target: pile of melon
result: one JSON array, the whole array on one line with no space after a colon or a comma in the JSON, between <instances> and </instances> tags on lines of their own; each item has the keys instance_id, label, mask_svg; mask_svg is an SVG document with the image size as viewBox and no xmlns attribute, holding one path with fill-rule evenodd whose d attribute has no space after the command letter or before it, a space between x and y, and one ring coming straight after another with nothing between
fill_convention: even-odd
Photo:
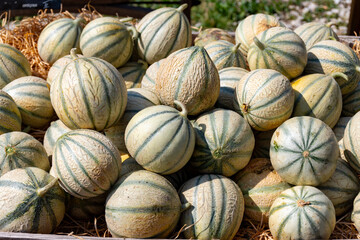
<instances>
[{"instance_id":1,"label":"pile of melon","mask_svg":"<svg viewBox=\"0 0 360 240\"><path fill-rule=\"evenodd\" d=\"M183 13L186 4L176 8L162 8L149 13L135 24L115 17L100 17L88 23L82 19L61 18L50 23L41 32L37 45L39 56L51 66L47 79L32 76L29 62L20 51L9 45L0 43L0 231L39 233L54 233L66 213L75 219L91 219L95 216L105 215L107 227L113 237L138 238L169 238L179 235L184 238L203 239L233 239L240 228L244 218L268 226L274 239L328 239L334 230L336 220L350 214L356 228L360 229L360 131L360 60L352 49L339 41L337 36L329 26L319 23L304 24L293 31L272 16L261 14L251 15L240 22L233 37L222 29L204 29L193 42L191 26ZM28 133L29 128L45 130L42 143Z\"/></svg>"}]
</instances>

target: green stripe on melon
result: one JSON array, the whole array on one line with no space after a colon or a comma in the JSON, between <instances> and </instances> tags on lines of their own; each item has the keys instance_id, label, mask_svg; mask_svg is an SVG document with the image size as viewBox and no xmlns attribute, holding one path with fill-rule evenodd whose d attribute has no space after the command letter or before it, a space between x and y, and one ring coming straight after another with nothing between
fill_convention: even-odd
<instances>
[{"instance_id":1,"label":"green stripe on melon","mask_svg":"<svg viewBox=\"0 0 360 240\"><path fill-rule=\"evenodd\" d=\"M141 88L143 88L151 91L156 92L156 88L155 88L157 73L161 64L162 63L166 60L164 59L162 59L150 65L146 71L141 81Z\"/></svg>"},{"instance_id":2,"label":"green stripe on melon","mask_svg":"<svg viewBox=\"0 0 360 240\"><path fill-rule=\"evenodd\" d=\"M233 44L235 44L235 40L233 36L230 35L228 31L218 28L206 28L208 29L200 30L197 36L194 40L194 45L197 46L204 46L209 43L215 41L219 40L223 40Z\"/></svg>"},{"instance_id":3,"label":"green stripe on melon","mask_svg":"<svg viewBox=\"0 0 360 240\"><path fill-rule=\"evenodd\" d=\"M14 131L21 131L21 125L22 121L20 112L15 102L11 96L4 91L0 89L0 134L1 134Z\"/></svg>"},{"instance_id":4,"label":"green stripe on melon","mask_svg":"<svg viewBox=\"0 0 360 240\"><path fill-rule=\"evenodd\" d=\"M50 156L53 154L53 150L55 146L55 144L58 138L62 135L72 130L63 123L62 124L61 120L58 120L51 123L49 127L46 131L44 137L44 147L46 150L48 156Z\"/></svg>"},{"instance_id":5,"label":"green stripe on melon","mask_svg":"<svg viewBox=\"0 0 360 240\"><path fill-rule=\"evenodd\" d=\"M342 139L343 139L345 131L345 129L348 123L351 119L351 117L340 117L338 122L336 124L333 129L333 131L339 143Z\"/></svg>"},{"instance_id":6,"label":"green stripe on melon","mask_svg":"<svg viewBox=\"0 0 360 240\"><path fill-rule=\"evenodd\" d=\"M360 193L359 193L354 200L353 205L353 209L351 217L351 220L354 224L357 230L360 231Z\"/></svg>"},{"instance_id":7,"label":"green stripe on melon","mask_svg":"<svg viewBox=\"0 0 360 240\"><path fill-rule=\"evenodd\" d=\"M342 115L349 117L351 117L355 115L356 113L360 111L360 82L359 82L356 87L353 91L343 96L343 102Z\"/></svg>"},{"instance_id":8,"label":"green stripe on melon","mask_svg":"<svg viewBox=\"0 0 360 240\"><path fill-rule=\"evenodd\" d=\"M344 154L351 167L358 173L360 173L360 114L358 111L358 113L354 115L350 121L348 123L345 129L343 141L345 150L344 149Z\"/></svg>"},{"instance_id":9,"label":"green stripe on melon","mask_svg":"<svg viewBox=\"0 0 360 240\"><path fill-rule=\"evenodd\" d=\"M119 68L118 69L124 79L127 89L132 88L140 88L141 86L141 82L146 71L148 67L147 63L141 60L137 61L139 62L129 62L123 66Z\"/></svg>"}]
</instances>

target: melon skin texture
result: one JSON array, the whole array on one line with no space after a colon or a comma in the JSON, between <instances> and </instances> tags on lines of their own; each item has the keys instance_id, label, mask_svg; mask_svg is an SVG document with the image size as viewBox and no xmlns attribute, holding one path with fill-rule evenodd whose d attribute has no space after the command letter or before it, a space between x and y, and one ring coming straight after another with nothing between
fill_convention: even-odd
<instances>
[{"instance_id":1,"label":"melon skin texture","mask_svg":"<svg viewBox=\"0 0 360 240\"><path fill-rule=\"evenodd\" d=\"M360 61L358 57L354 51L349 47L341 42L330 40L326 40L316 43L308 52L308 62L304 71L304 74L320 73L324 74L341 73L345 74L347 77L342 77L340 76L335 78L339 85L341 89L343 95L350 93L355 90L360 80Z\"/></svg>"},{"instance_id":2,"label":"melon skin texture","mask_svg":"<svg viewBox=\"0 0 360 240\"><path fill-rule=\"evenodd\" d=\"M162 64L161 64L157 74L156 83L156 90L162 104L172 106L174 106L174 100L177 100L181 102L185 105L189 115L197 115L208 110L216 104L220 91L220 81L217 69L204 48L202 47L193 46L188 48L182 49L168 56Z\"/></svg>"},{"instance_id":3,"label":"melon skin texture","mask_svg":"<svg viewBox=\"0 0 360 240\"><path fill-rule=\"evenodd\" d=\"M254 136L250 127L246 120L237 113L233 111L220 109L217 108L201 115L194 124L195 128L196 140L194 152L190 160L191 166L200 173L205 173L220 174L228 177L233 175L247 165L251 157L255 142Z\"/></svg>"},{"instance_id":4,"label":"melon skin texture","mask_svg":"<svg viewBox=\"0 0 360 240\"><path fill-rule=\"evenodd\" d=\"M127 95L125 83L121 75L114 66L105 61L98 58L92 58L78 57L73 50L72 53L73 61L66 65L56 79L52 82L50 94L51 102L58 117L66 126L72 129L77 129L81 128L90 129L101 131L112 126L117 123L124 113L127 101Z\"/></svg>"},{"instance_id":5,"label":"melon skin texture","mask_svg":"<svg viewBox=\"0 0 360 240\"><path fill-rule=\"evenodd\" d=\"M248 122L253 129L260 131L269 131L279 126L290 117L293 110L294 102L294 97L295 95L289 80L283 75L275 70L267 69L259 69L250 72L243 76L236 86L234 98L235 102L235 108L238 108L240 113Z\"/></svg>"},{"instance_id":6,"label":"melon skin texture","mask_svg":"<svg viewBox=\"0 0 360 240\"><path fill-rule=\"evenodd\" d=\"M0 91L0 134L1 134L14 131L21 131L21 125L22 121L20 112L15 102L11 96L5 92L1 90Z\"/></svg>"},{"instance_id":7,"label":"melon skin texture","mask_svg":"<svg viewBox=\"0 0 360 240\"><path fill-rule=\"evenodd\" d=\"M23 124L30 126L34 128L42 128L51 122L54 115L54 110L50 98L50 86L48 82L41 78L33 76L25 76L17 79L6 85L2 90L6 92L13 98L19 109L21 114Z\"/></svg>"},{"instance_id":8,"label":"melon skin texture","mask_svg":"<svg viewBox=\"0 0 360 240\"><path fill-rule=\"evenodd\" d=\"M1 187L0 196L0 231L5 232L15 232L38 233L48 234L55 230L62 220L65 213L65 194L58 184L58 180L43 170L35 167L30 167L22 169L16 169L11 171L0 177L0 183Z\"/></svg>"},{"instance_id":9,"label":"melon skin texture","mask_svg":"<svg viewBox=\"0 0 360 240\"><path fill-rule=\"evenodd\" d=\"M162 59L150 65L147 69L141 81L141 88L154 92L156 92L156 83L157 73L159 69L161 64L166 60L164 59Z\"/></svg>"},{"instance_id":10,"label":"melon skin texture","mask_svg":"<svg viewBox=\"0 0 360 240\"><path fill-rule=\"evenodd\" d=\"M62 135L72 130L63 123L62 124L61 120L57 120L55 121L51 122L50 126L47 129L44 136L43 144L48 156L50 156L53 154L53 150L55 146L55 144L58 138Z\"/></svg>"},{"instance_id":11,"label":"melon skin texture","mask_svg":"<svg viewBox=\"0 0 360 240\"><path fill-rule=\"evenodd\" d=\"M293 89L295 93L295 99L294 108L292 116L309 116L317 118L324 122L332 128L333 128L338 121L340 117L342 109L342 97L341 90L338 84L335 80L331 75L315 74L311 74L299 78L292 82L291 83Z\"/></svg>"},{"instance_id":12,"label":"melon skin texture","mask_svg":"<svg viewBox=\"0 0 360 240\"><path fill-rule=\"evenodd\" d=\"M177 102L182 109L182 113L171 107L162 105L149 107L138 112L130 121L125 130L125 141L126 147L130 154L144 169L165 175L173 173L181 169L189 160L194 150L195 142L195 134L192 126L188 119L185 107L181 103ZM143 138L143 142L138 140Z\"/></svg>"},{"instance_id":13,"label":"melon skin texture","mask_svg":"<svg viewBox=\"0 0 360 240\"><path fill-rule=\"evenodd\" d=\"M18 50L14 47L7 44L0 44L0 57L2 60L0 63L0 90L6 85L12 81L18 78L31 75L31 69L30 64L26 57Z\"/></svg>"},{"instance_id":14,"label":"melon skin texture","mask_svg":"<svg viewBox=\"0 0 360 240\"><path fill-rule=\"evenodd\" d=\"M194 40L194 45L197 46L203 47L207 44L214 41L223 40L233 44L235 44L235 39L226 31L222 29L218 28L207 28L209 29L200 30L199 34L197 36Z\"/></svg>"},{"instance_id":15,"label":"melon skin texture","mask_svg":"<svg viewBox=\"0 0 360 240\"><path fill-rule=\"evenodd\" d=\"M358 194L354 200L353 205L353 209L351 217L351 220L354 224L358 232L360 232L360 193L358 193Z\"/></svg>"},{"instance_id":16,"label":"melon skin texture","mask_svg":"<svg viewBox=\"0 0 360 240\"><path fill-rule=\"evenodd\" d=\"M43 146L40 142L30 135L26 133L14 131L9 133L1 134L0 137L0 176L16 168L35 167L42 169L49 172L50 166L49 161L45 150Z\"/></svg>"},{"instance_id":17,"label":"melon skin texture","mask_svg":"<svg viewBox=\"0 0 360 240\"><path fill-rule=\"evenodd\" d=\"M282 192L280 196L275 200L270 210L269 227L274 239L329 239L330 236L335 227L336 220L334 207L326 195L316 188L311 186L296 186Z\"/></svg>"},{"instance_id":18,"label":"melon skin texture","mask_svg":"<svg viewBox=\"0 0 360 240\"><path fill-rule=\"evenodd\" d=\"M68 63L72 62L73 59L71 55L67 55L65 56L60 58L55 62L53 64L50 68L46 80L50 85L56 77L60 74L62 70ZM79 57L83 57L82 55L78 54L76 55Z\"/></svg>"},{"instance_id":19,"label":"melon skin texture","mask_svg":"<svg viewBox=\"0 0 360 240\"><path fill-rule=\"evenodd\" d=\"M105 217L107 225L113 237L140 238L167 238L173 232L180 217L181 205L179 197L175 189L168 180L158 174L143 170L133 172L129 173L120 178L109 195L106 202Z\"/></svg>"},{"instance_id":20,"label":"melon skin texture","mask_svg":"<svg viewBox=\"0 0 360 240\"><path fill-rule=\"evenodd\" d=\"M356 113L360 111L360 82L359 82L356 87L353 91L343 96L343 102L342 115L344 116L351 117L355 115Z\"/></svg>"},{"instance_id":21,"label":"melon skin texture","mask_svg":"<svg viewBox=\"0 0 360 240\"><path fill-rule=\"evenodd\" d=\"M340 158L346 161L347 161L345 156L344 153L345 150L343 138L344 136L346 127L348 123L351 119L351 117L340 117L339 121L338 122L333 129L333 131L338 141L340 152Z\"/></svg>"},{"instance_id":22,"label":"melon skin texture","mask_svg":"<svg viewBox=\"0 0 360 240\"><path fill-rule=\"evenodd\" d=\"M61 18L53 21L44 28L40 34L37 44L37 48L40 56L43 60L51 65L56 61L62 57L68 54L73 47L79 49L79 45L80 35L83 29L83 25L85 20L81 18L74 19L68 18Z\"/></svg>"},{"instance_id":23,"label":"melon skin texture","mask_svg":"<svg viewBox=\"0 0 360 240\"><path fill-rule=\"evenodd\" d=\"M183 48L190 47L192 43L192 38L191 27L189 22L183 11L188 5L183 3L178 9L166 7L160 8L145 15L136 25L136 29L139 33L139 38L137 41L137 50L140 57L141 58L150 64L152 64L168 56L172 53Z\"/></svg>"},{"instance_id":24,"label":"melon skin texture","mask_svg":"<svg viewBox=\"0 0 360 240\"><path fill-rule=\"evenodd\" d=\"M291 188L291 186L283 180L276 172L271 165L270 159L264 158L255 158L250 160L248 165L234 176L234 180L240 188L244 196L245 204L245 213L249 218L258 222L268 223L270 207L278 196L285 190Z\"/></svg>"},{"instance_id":25,"label":"melon skin texture","mask_svg":"<svg viewBox=\"0 0 360 240\"><path fill-rule=\"evenodd\" d=\"M148 67L147 63L141 60L138 60L138 62L129 62L123 66L119 68L118 69L124 79L127 89L134 88L140 88L141 86L141 82L145 74Z\"/></svg>"},{"instance_id":26,"label":"melon skin texture","mask_svg":"<svg viewBox=\"0 0 360 240\"><path fill-rule=\"evenodd\" d=\"M359 112L353 116L346 126L343 140L345 151L344 149L344 154L351 167L358 173L360 173L360 114Z\"/></svg>"},{"instance_id":27,"label":"melon skin texture","mask_svg":"<svg viewBox=\"0 0 360 240\"><path fill-rule=\"evenodd\" d=\"M62 135L56 142L52 158L53 166L52 174L59 178L61 187L68 193L81 199L85 199L98 196L106 192L114 185L118 178L121 168L121 157L119 152L113 143L106 137L102 134L93 130L81 129L79 130L73 130Z\"/></svg>"},{"instance_id":28,"label":"melon skin texture","mask_svg":"<svg viewBox=\"0 0 360 240\"><path fill-rule=\"evenodd\" d=\"M316 186L327 181L333 174L336 168L336 165L339 154L339 147L335 135L330 127L320 120L312 117L303 116L289 119L276 129L271 140L270 151L270 157L272 165L279 175L287 182L294 185L307 185Z\"/></svg>"},{"instance_id":29,"label":"melon skin texture","mask_svg":"<svg viewBox=\"0 0 360 240\"><path fill-rule=\"evenodd\" d=\"M180 200L182 204L190 204L189 208L182 212L180 220L180 226L189 226L189 228L183 232L186 239L214 239L229 240L233 239L239 228L243 218L244 210L244 200L242 192L235 182L221 175L207 174L195 177L185 182L179 191Z\"/></svg>"},{"instance_id":30,"label":"melon skin texture","mask_svg":"<svg viewBox=\"0 0 360 240\"><path fill-rule=\"evenodd\" d=\"M265 31L254 37L254 41L250 46L247 57L250 70L261 69L272 69L280 72L288 78L291 79L295 78L301 75L307 63L307 52L306 47L302 39L295 33L289 29L281 27L274 27Z\"/></svg>"}]
</instances>

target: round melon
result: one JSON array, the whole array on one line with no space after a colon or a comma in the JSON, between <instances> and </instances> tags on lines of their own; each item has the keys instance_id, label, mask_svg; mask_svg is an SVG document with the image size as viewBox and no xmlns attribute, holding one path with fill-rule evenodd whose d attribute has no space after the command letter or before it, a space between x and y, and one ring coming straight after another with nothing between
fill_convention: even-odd
<instances>
[{"instance_id":1,"label":"round melon","mask_svg":"<svg viewBox=\"0 0 360 240\"><path fill-rule=\"evenodd\" d=\"M37 233L48 234L55 230L62 220L65 213L65 194L58 184L58 179L53 177L44 170L34 167L30 167L22 169L16 169L11 171L0 177L0 206L0 232L16 232Z\"/></svg>"},{"instance_id":2,"label":"round melon","mask_svg":"<svg viewBox=\"0 0 360 240\"><path fill-rule=\"evenodd\" d=\"M360 82L359 82L356 88L351 92L343 96L343 102L342 115L349 117L351 117L355 115L356 113L360 111Z\"/></svg>"},{"instance_id":3,"label":"round melon","mask_svg":"<svg viewBox=\"0 0 360 240\"><path fill-rule=\"evenodd\" d=\"M235 40L228 32L228 31L218 28L206 28L208 29L200 30L199 31L199 32L195 39L194 40L194 45L197 46L203 47L207 44L214 41L223 40L233 44L235 44Z\"/></svg>"},{"instance_id":4,"label":"round melon","mask_svg":"<svg viewBox=\"0 0 360 240\"><path fill-rule=\"evenodd\" d=\"M308 62L304 71L304 74L320 73L327 74L338 73L336 72L342 73L346 75L346 77L343 75L335 77L335 79L338 83L341 89L342 95L350 93L354 91L360 80L360 61L357 55L351 48L344 44L340 42L332 40L326 40L317 43L309 50L308 55Z\"/></svg>"},{"instance_id":5,"label":"round melon","mask_svg":"<svg viewBox=\"0 0 360 240\"><path fill-rule=\"evenodd\" d=\"M358 173L360 173L360 114L358 111L358 113L354 115L350 121L348 123L345 129L343 140L345 151L344 149L344 154L351 167Z\"/></svg>"},{"instance_id":6,"label":"round melon","mask_svg":"<svg viewBox=\"0 0 360 240\"><path fill-rule=\"evenodd\" d=\"M306 47L302 39L295 33L289 29L281 27L274 27L264 31L255 37L254 36L254 41L250 46L247 57L250 70L261 69L272 69L278 71L290 79L297 77L303 72L307 62L307 52Z\"/></svg>"},{"instance_id":7,"label":"round melon","mask_svg":"<svg viewBox=\"0 0 360 240\"><path fill-rule=\"evenodd\" d=\"M227 41L223 40L217 40L219 41L214 41L209 43L204 46L205 49L208 53L211 59L214 63L217 69L220 70L224 68L231 67L240 67L245 69L247 68L246 59L243 55L239 49L240 43L235 45Z\"/></svg>"},{"instance_id":8,"label":"round melon","mask_svg":"<svg viewBox=\"0 0 360 240\"><path fill-rule=\"evenodd\" d=\"M240 80L248 71L242 68L238 67L228 67L230 68L225 68L220 70L218 73L219 73L220 83L220 91L219 96L215 105L216 106L222 108L233 110L235 110L234 105L233 107L235 88L237 84Z\"/></svg>"},{"instance_id":9,"label":"round melon","mask_svg":"<svg viewBox=\"0 0 360 240\"><path fill-rule=\"evenodd\" d=\"M315 44L321 41L326 40L339 40L339 39L336 33L331 27L335 23L331 22L330 22L326 24L319 22L309 22L303 24L295 29L294 32L303 39L307 49L309 49Z\"/></svg>"},{"instance_id":10,"label":"round melon","mask_svg":"<svg viewBox=\"0 0 360 240\"><path fill-rule=\"evenodd\" d=\"M117 124L109 128L104 130L105 135L117 146L121 153L128 153L127 149L126 149L124 136L126 127L134 115L145 108L161 104L156 94L152 92L145 89L137 88L133 89L128 89L127 94L127 105L123 116Z\"/></svg>"},{"instance_id":11,"label":"round melon","mask_svg":"<svg viewBox=\"0 0 360 240\"><path fill-rule=\"evenodd\" d=\"M243 76L236 86L234 98L242 116L247 120L252 128L259 131L268 131L277 127L290 117L293 110L294 102L294 97L295 95L289 80L283 75L275 70L267 69L259 69L250 72Z\"/></svg>"},{"instance_id":12,"label":"round melon","mask_svg":"<svg viewBox=\"0 0 360 240\"><path fill-rule=\"evenodd\" d=\"M358 194L354 200L353 205L353 209L351 217L351 220L354 224L358 232L360 232L360 193L358 193Z\"/></svg>"},{"instance_id":13,"label":"round melon","mask_svg":"<svg viewBox=\"0 0 360 240\"><path fill-rule=\"evenodd\" d=\"M311 186L295 186L295 187L285 190L274 202L270 210L269 227L274 239L329 239L330 236L335 227L336 220L334 207L330 200L326 196L326 195L316 188Z\"/></svg>"},{"instance_id":14,"label":"round melon","mask_svg":"<svg viewBox=\"0 0 360 240\"><path fill-rule=\"evenodd\" d=\"M17 79L6 85L2 90L6 92L13 98L19 109L21 114L22 122L24 124L34 128L41 128L45 126L50 123L54 115L54 110L52 104L50 100L50 85L43 79L38 77L32 76L25 76Z\"/></svg>"},{"instance_id":15,"label":"round melon","mask_svg":"<svg viewBox=\"0 0 360 240\"><path fill-rule=\"evenodd\" d=\"M113 143L106 137L102 134L93 130L81 129L77 130L73 130L62 135L56 142L52 159L54 169L53 174L59 178L61 187L67 192L73 196L83 199L99 196L109 190L112 185L114 185L119 176L121 165L121 157L119 152Z\"/></svg>"},{"instance_id":16,"label":"round melon","mask_svg":"<svg viewBox=\"0 0 360 240\"><path fill-rule=\"evenodd\" d=\"M330 199L334 206L335 210L336 216L339 217L345 214L351 210L354 199L360 190L360 180L350 167L347 162L340 158L338 158L336 170L329 180L322 184L317 187L320 190Z\"/></svg>"},{"instance_id":17,"label":"round melon","mask_svg":"<svg viewBox=\"0 0 360 240\"><path fill-rule=\"evenodd\" d=\"M276 198L285 190L290 188L291 186L280 177L273 168L269 159L265 158L255 158L250 160L249 164L243 169L235 175L235 181L241 189L244 196L245 206L245 215L251 219L263 223L268 223L269 214L270 208Z\"/></svg>"},{"instance_id":18,"label":"round melon","mask_svg":"<svg viewBox=\"0 0 360 240\"><path fill-rule=\"evenodd\" d=\"M1 176L10 171L17 168L36 167L44 170L49 172L50 166L49 161L45 150L43 146L40 142L30 135L26 133L14 131L14 132L5 133L0 135L0 176Z\"/></svg>"},{"instance_id":19,"label":"round melon","mask_svg":"<svg viewBox=\"0 0 360 240\"><path fill-rule=\"evenodd\" d=\"M156 82L157 73L161 64L161 63L165 61L165 59L162 59L150 65L147 69L141 81L141 88L143 88L151 91L156 92L155 84Z\"/></svg>"},{"instance_id":20,"label":"round melon","mask_svg":"<svg viewBox=\"0 0 360 240\"><path fill-rule=\"evenodd\" d=\"M339 120L333 128L333 131L336 137L339 142L343 139L345 131L345 129L348 123L351 119L351 117L340 117Z\"/></svg>"},{"instance_id":21,"label":"round melon","mask_svg":"<svg viewBox=\"0 0 360 240\"><path fill-rule=\"evenodd\" d=\"M137 42L137 50L140 57L150 64L152 64L168 56L177 50L191 46L192 42L192 35L190 23L183 12L188 6L187 4L183 4L178 8L162 7L147 14L136 24L136 28L139 33L139 38Z\"/></svg>"},{"instance_id":22,"label":"round melon","mask_svg":"<svg viewBox=\"0 0 360 240\"><path fill-rule=\"evenodd\" d=\"M274 130L266 131L254 131L255 143L253 154L252 158L270 158L270 145L272 136L276 129L272 129Z\"/></svg>"},{"instance_id":23,"label":"round melon","mask_svg":"<svg viewBox=\"0 0 360 240\"><path fill-rule=\"evenodd\" d=\"M342 108L342 97L341 90L338 84L335 80L332 75L315 74L311 74L299 78L292 82L291 81L291 85L294 90L295 94L295 101L292 116L309 116L317 118L324 122L332 128L336 125L340 117Z\"/></svg>"},{"instance_id":24,"label":"round melon","mask_svg":"<svg viewBox=\"0 0 360 240\"><path fill-rule=\"evenodd\" d=\"M168 180L158 174L143 170L133 172L129 173L120 178L109 195L106 202L105 217L108 228L113 237L138 238L167 238L174 230L180 217L181 205L179 197L175 189Z\"/></svg>"},{"instance_id":25,"label":"round melon","mask_svg":"<svg viewBox=\"0 0 360 240\"><path fill-rule=\"evenodd\" d=\"M138 62L129 62L123 66L119 68L118 69L124 79L127 89L132 88L140 88L141 86L141 82L146 71L148 67L147 63L141 60L138 60Z\"/></svg>"},{"instance_id":26,"label":"round melon","mask_svg":"<svg viewBox=\"0 0 360 240\"><path fill-rule=\"evenodd\" d=\"M71 196L72 195L67 195L68 197L66 207L66 211L72 218L76 219L92 221L94 220L94 217L98 217L104 214L105 210L105 204L107 196L107 194L106 193L99 196L87 199L82 199L84 200Z\"/></svg>"},{"instance_id":27,"label":"round melon","mask_svg":"<svg viewBox=\"0 0 360 240\"><path fill-rule=\"evenodd\" d=\"M255 142L254 136L250 127L246 120L234 111L221 109L217 108L206 113L197 118L195 124L195 133L196 139L194 152L190 160L191 166L200 173L205 173L220 174L228 177L233 175L248 164L251 157Z\"/></svg>"},{"instance_id":28,"label":"round melon","mask_svg":"<svg viewBox=\"0 0 360 240\"><path fill-rule=\"evenodd\" d=\"M14 131L21 131L21 125L22 121L20 112L15 102L11 96L5 92L1 90L0 91L0 134L1 134Z\"/></svg>"},{"instance_id":29,"label":"round melon","mask_svg":"<svg viewBox=\"0 0 360 240\"><path fill-rule=\"evenodd\" d=\"M51 84L56 77L61 73L63 67L65 67L68 63L72 62L73 59L70 54L65 56L60 58L55 62L53 64L50 68L48 73L46 81ZM76 56L81 57L83 56L79 54Z\"/></svg>"},{"instance_id":30,"label":"round melon","mask_svg":"<svg viewBox=\"0 0 360 240\"><path fill-rule=\"evenodd\" d=\"M117 68L123 66L131 57L134 45L134 41L137 37L138 33L133 26L128 26L121 22L118 18L112 17L101 17L91 21L91 22L87 24L80 36L80 49L85 57L96 57L105 60Z\"/></svg>"},{"instance_id":31,"label":"round melon","mask_svg":"<svg viewBox=\"0 0 360 240\"><path fill-rule=\"evenodd\" d=\"M0 43L0 57L3 61L0 61L0 90L6 85L12 81L18 78L31 75L31 69L30 64L26 57L18 50L14 47L7 44Z\"/></svg>"},{"instance_id":32,"label":"round melon","mask_svg":"<svg viewBox=\"0 0 360 240\"><path fill-rule=\"evenodd\" d=\"M335 135L330 127L320 120L312 117L303 116L289 119L276 129L271 140L270 151L270 157L272 165L279 175L287 182L294 185L307 185L316 186L327 181L333 174L336 168L336 164L339 154L339 148Z\"/></svg>"},{"instance_id":33,"label":"round melon","mask_svg":"<svg viewBox=\"0 0 360 240\"><path fill-rule=\"evenodd\" d=\"M180 226L188 226L183 233L186 239L220 239L229 240L233 239L239 228L243 218L244 210L244 200L242 192L235 182L221 175L208 174L198 176L189 180L180 188L179 193L180 199L182 204L190 204L191 207L182 212L180 220Z\"/></svg>"},{"instance_id":34,"label":"round melon","mask_svg":"<svg viewBox=\"0 0 360 240\"><path fill-rule=\"evenodd\" d=\"M144 169L165 175L173 173L181 169L189 160L193 152L195 144L195 135L193 127L187 118L187 112L185 107L182 103L175 101L182 110L181 112L171 107L162 105L149 107L139 112L131 119L126 128L125 133L125 141L126 147L130 154Z\"/></svg>"},{"instance_id":35,"label":"round melon","mask_svg":"<svg viewBox=\"0 0 360 240\"><path fill-rule=\"evenodd\" d=\"M134 158L130 157L126 159L122 162L121 170L119 176L120 177L121 177L131 172L133 172L139 170L144 170L144 168L139 165Z\"/></svg>"},{"instance_id":36,"label":"round melon","mask_svg":"<svg viewBox=\"0 0 360 240\"><path fill-rule=\"evenodd\" d=\"M165 105L174 106L174 100L177 100L183 103L187 108L189 115L197 115L213 107L218 98L220 89L220 83L218 71L204 48L201 47L194 46L177 51L172 54L161 64L157 74L156 83L156 90L161 102Z\"/></svg>"},{"instance_id":37,"label":"round melon","mask_svg":"<svg viewBox=\"0 0 360 240\"><path fill-rule=\"evenodd\" d=\"M107 62L98 58L94 58L78 57L72 49L72 54L73 61L66 65L62 70L56 79L52 83L50 92L51 102L58 117L65 125L72 129L84 128L89 129L94 129L98 131L108 128L117 123L124 113L127 101L126 87L123 78L116 68Z\"/></svg>"},{"instance_id":38,"label":"round melon","mask_svg":"<svg viewBox=\"0 0 360 240\"><path fill-rule=\"evenodd\" d=\"M62 57L69 54L71 49L75 48L79 49L80 34L81 34L85 20L81 18L74 19L68 18L61 18L53 21L49 24L41 31L37 44L38 53L43 60L51 65L56 61Z\"/></svg>"},{"instance_id":39,"label":"round melon","mask_svg":"<svg viewBox=\"0 0 360 240\"><path fill-rule=\"evenodd\" d=\"M53 154L53 150L55 146L55 144L58 138L62 135L72 130L63 123L62 124L61 120L57 120L52 122L51 123L49 127L46 131L44 137L43 144L48 156L50 156Z\"/></svg>"},{"instance_id":40,"label":"round melon","mask_svg":"<svg viewBox=\"0 0 360 240\"><path fill-rule=\"evenodd\" d=\"M248 51L250 47L250 46L253 42L254 37L266 30L273 27L280 27L281 23L273 16L259 13L260 14L257 14L251 15L245 18L244 20L240 21L236 29L235 36L236 43L241 43L240 48L245 55Z\"/></svg>"}]
</instances>

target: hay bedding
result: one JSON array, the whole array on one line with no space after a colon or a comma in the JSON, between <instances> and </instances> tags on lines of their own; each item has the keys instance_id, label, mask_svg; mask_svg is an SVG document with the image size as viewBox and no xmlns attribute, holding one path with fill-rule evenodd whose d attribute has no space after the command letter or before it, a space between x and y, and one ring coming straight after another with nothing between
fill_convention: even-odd
<instances>
[{"instance_id":1,"label":"hay bedding","mask_svg":"<svg viewBox=\"0 0 360 240\"><path fill-rule=\"evenodd\" d=\"M47 62L42 61L37 51L37 41L42 30L48 23L60 18L70 18L74 19L75 15L68 12L60 10L57 14L52 11L40 10L37 15L31 18L25 18L20 23L16 24L9 22L10 14L6 12L1 15L2 25L0 31L0 42L10 44L20 50L30 62L33 75L46 79L50 66ZM56 234L73 236L79 239L83 236L112 237L107 228L104 215L94 218L93 221L82 221L76 220L66 214L65 218L55 232ZM237 234L234 239L238 240L247 239L268 240L273 239L269 230L263 223L255 223L245 217ZM330 238L335 239L360 239L360 235L357 231L355 226L349 221L351 212L338 220L334 231ZM103 16L88 4L87 6L81 9L77 15L83 18L88 22L94 19ZM42 142L46 129L39 130L33 129L23 129ZM353 42L353 48L360 57L360 41ZM171 238L181 238L181 231L190 226L183 226L180 231L174 234Z\"/></svg>"}]
</instances>

